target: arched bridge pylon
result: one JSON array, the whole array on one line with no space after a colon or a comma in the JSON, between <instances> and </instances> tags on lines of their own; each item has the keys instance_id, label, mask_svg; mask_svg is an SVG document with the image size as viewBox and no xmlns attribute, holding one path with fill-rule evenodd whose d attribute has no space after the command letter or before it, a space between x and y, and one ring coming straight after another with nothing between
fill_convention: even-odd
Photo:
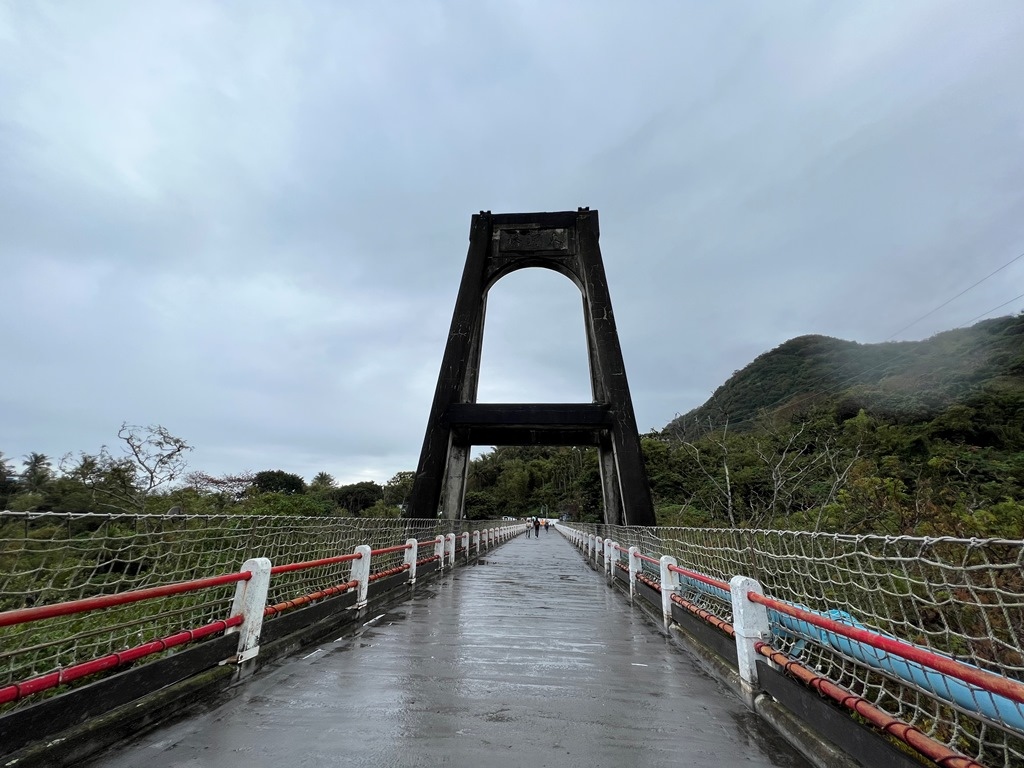
<instances>
[{"instance_id":1,"label":"arched bridge pylon","mask_svg":"<svg viewBox=\"0 0 1024 768\"><path fill-rule=\"evenodd\" d=\"M462 519L470 452L473 445L589 445L598 447L606 524L655 525L655 516L601 254L597 211L582 208L575 212L493 214L484 211L472 217L469 249L406 515ZM547 268L568 277L582 293L593 403L477 404L477 396L487 292L500 279L523 268Z\"/></svg>"}]
</instances>

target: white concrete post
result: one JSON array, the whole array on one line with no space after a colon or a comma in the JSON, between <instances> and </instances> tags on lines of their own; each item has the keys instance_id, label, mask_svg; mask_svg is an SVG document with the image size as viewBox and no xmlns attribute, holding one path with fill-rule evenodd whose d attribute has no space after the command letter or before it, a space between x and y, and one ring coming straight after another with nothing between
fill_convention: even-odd
<instances>
[{"instance_id":1,"label":"white concrete post","mask_svg":"<svg viewBox=\"0 0 1024 768\"><path fill-rule=\"evenodd\" d=\"M434 555L439 558L439 570L443 571L444 567L444 559L445 539L443 535L438 535L435 540Z\"/></svg>"},{"instance_id":2,"label":"white concrete post","mask_svg":"<svg viewBox=\"0 0 1024 768\"><path fill-rule=\"evenodd\" d=\"M411 538L406 541L406 544L409 548L405 550L404 563L409 566L408 575L408 584L414 584L416 580L416 576L418 555L418 542L416 538Z\"/></svg>"},{"instance_id":3,"label":"white concrete post","mask_svg":"<svg viewBox=\"0 0 1024 768\"><path fill-rule=\"evenodd\" d=\"M615 544L609 537L604 540L604 554L605 560L604 562L606 577L611 579L612 573L612 563L615 552L614 548Z\"/></svg>"},{"instance_id":4,"label":"white concrete post","mask_svg":"<svg viewBox=\"0 0 1024 768\"><path fill-rule=\"evenodd\" d=\"M666 630L672 625L672 595L676 593L679 587L679 574L671 569L670 566L677 566L677 560L673 557L665 555L660 558L660 577L663 618L664 626Z\"/></svg>"},{"instance_id":5,"label":"white concrete post","mask_svg":"<svg viewBox=\"0 0 1024 768\"><path fill-rule=\"evenodd\" d=\"M466 531L461 534L461 544L463 551L464 557L468 563L468 561L470 558L470 535L468 531Z\"/></svg>"},{"instance_id":6,"label":"white concrete post","mask_svg":"<svg viewBox=\"0 0 1024 768\"><path fill-rule=\"evenodd\" d=\"M447 556L449 567L454 568L455 562L455 540L456 538L454 533L450 533L445 536L445 549Z\"/></svg>"},{"instance_id":7,"label":"white concrete post","mask_svg":"<svg viewBox=\"0 0 1024 768\"><path fill-rule=\"evenodd\" d=\"M479 530L473 530L473 545L477 556L481 555L480 554L481 548L481 538Z\"/></svg>"},{"instance_id":8,"label":"white concrete post","mask_svg":"<svg viewBox=\"0 0 1024 768\"><path fill-rule=\"evenodd\" d=\"M630 598L633 599L636 591L636 574L641 571L642 567L638 548L634 546L630 546L628 550L629 581L630 591Z\"/></svg>"},{"instance_id":9,"label":"white concrete post","mask_svg":"<svg viewBox=\"0 0 1024 768\"><path fill-rule=\"evenodd\" d=\"M748 705L752 704L753 698L758 692L756 661L760 657L755 648L756 642L767 641L770 637L770 628L766 607L747 598L748 591L763 594L761 586L755 579L742 576L734 576L730 582L730 587L739 674Z\"/></svg>"},{"instance_id":10,"label":"white concrete post","mask_svg":"<svg viewBox=\"0 0 1024 768\"><path fill-rule=\"evenodd\" d=\"M238 633L239 637L235 662L239 664L257 656L259 651L259 642L271 575L271 561L266 558L247 559L240 570L251 572L250 580L237 582L234 596L229 616L244 615L243 623L237 627L228 628L225 634Z\"/></svg>"},{"instance_id":11,"label":"white concrete post","mask_svg":"<svg viewBox=\"0 0 1024 768\"><path fill-rule=\"evenodd\" d=\"M350 580L354 581L358 581L357 594L356 609L361 609L366 606L371 562L371 547L368 545L360 545L355 548L355 553L361 556L351 562Z\"/></svg>"}]
</instances>

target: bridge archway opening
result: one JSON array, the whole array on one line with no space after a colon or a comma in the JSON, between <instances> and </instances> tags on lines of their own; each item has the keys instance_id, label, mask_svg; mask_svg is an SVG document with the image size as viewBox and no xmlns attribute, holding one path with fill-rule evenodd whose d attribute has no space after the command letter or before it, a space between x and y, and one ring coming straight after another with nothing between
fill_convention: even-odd
<instances>
[{"instance_id":1,"label":"bridge archway opening","mask_svg":"<svg viewBox=\"0 0 1024 768\"><path fill-rule=\"evenodd\" d=\"M498 280L488 291L481 357L478 402L496 403L591 402L592 395L585 326L581 312L581 294L579 288L567 278L550 269L520 269Z\"/></svg>"}]
</instances>

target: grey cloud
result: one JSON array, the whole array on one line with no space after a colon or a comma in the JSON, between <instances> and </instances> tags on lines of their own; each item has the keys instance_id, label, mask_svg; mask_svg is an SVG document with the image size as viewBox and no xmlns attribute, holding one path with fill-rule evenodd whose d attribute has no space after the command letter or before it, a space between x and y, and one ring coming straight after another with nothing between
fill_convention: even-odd
<instances>
[{"instance_id":1,"label":"grey cloud","mask_svg":"<svg viewBox=\"0 0 1024 768\"><path fill-rule=\"evenodd\" d=\"M469 216L476 211L599 208L606 265L640 428L658 427L704 400L733 370L793 335L815 332L877 342L1024 249L1021 70L1024 15L1016 3L793 4L736 8L675 3L433 3L382 6L254 3L244 8L203 3L6 6L0 12L0 278L9 374L0 378L0 449L7 454L92 450L112 440L120 421L159 422L196 445L192 465L216 472L278 467L310 476L322 468L343 479L384 479L415 464L466 251ZM556 275L523 275L496 285L489 306L481 395L487 399L588 399L578 291ZM1022 262L900 337L921 337L960 323L1020 292Z\"/></svg>"}]
</instances>

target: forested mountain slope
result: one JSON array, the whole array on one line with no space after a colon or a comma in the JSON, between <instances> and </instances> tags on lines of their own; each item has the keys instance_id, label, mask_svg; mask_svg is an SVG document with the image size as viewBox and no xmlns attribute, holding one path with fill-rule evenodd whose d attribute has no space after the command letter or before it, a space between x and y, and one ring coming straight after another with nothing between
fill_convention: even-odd
<instances>
[{"instance_id":1,"label":"forested mountain slope","mask_svg":"<svg viewBox=\"0 0 1024 768\"><path fill-rule=\"evenodd\" d=\"M967 402L986 392L991 394L1008 393L1018 397L1024 389L1024 315L984 321L968 328L951 330L922 341L863 344L813 334L795 338L762 355L727 380L705 404L670 422L665 431L687 439L705 433L710 426L744 430L754 429L757 418L767 412L789 417L824 408L832 409L840 419L856 415L861 408L870 415L900 423L912 423L933 418L950 405Z\"/></svg>"}]
</instances>

